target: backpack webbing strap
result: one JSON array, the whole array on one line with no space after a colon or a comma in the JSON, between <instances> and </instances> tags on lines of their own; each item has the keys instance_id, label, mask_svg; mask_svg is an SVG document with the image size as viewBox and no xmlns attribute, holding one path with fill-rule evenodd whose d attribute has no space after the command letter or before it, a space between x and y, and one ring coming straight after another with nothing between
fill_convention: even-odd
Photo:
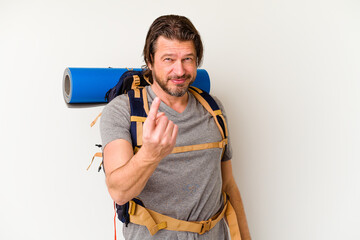
<instances>
[{"instance_id":1,"label":"backpack webbing strap","mask_svg":"<svg viewBox=\"0 0 360 240\"><path fill-rule=\"evenodd\" d=\"M145 88L137 88L130 90L127 94L128 98L129 98L131 122L130 126L130 130L132 141L133 148L137 147L141 147L142 143L143 123L146 119L149 108L148 104L147 95Z\"/></svg>"},{"instance_id":2,"label":"backpack webbing strap","mask_svg":"<svg viewBox=\"0 0 360 240\"><path fill-rule=\"evenodd\" d=\"M94 126L99 118L102 114L102 111L92 122L90 125L92 128Z\"/></svg>"},{"instance_id":3,"label":"backpack webbing strap","mask_svg":"<svg viewBox=\"0 0 360 240\"><path fill-rule=\"evenodd\" d=\"M97 157L102 158L103 156L102 152L96 152L92 158L91 162L88 167L87 169L88 171L91 166L96 156ZM102 161L99 166L99 169L103 163Z\"/></svg>"},{"instance_id":4,"label":"backpack webbing strap","mask_svg":"<svg viewBox=\"0 0 360 240\"><path fill-rule=\"evenodd\" d=\"M194 145L182 146L174 147L173 152L172 150L171 154L177 153L181 153L185 152L202 150L214 148L221 148L223 149L226 145L228 141L226 140L228 139L223 139L222 141L218 142L207 143ZM139 147L135 147L134 149L134 153L136 153L138 152L140 148Z\"/></svg>"},{"instance_id":5,"label":"backpack webbing strap","mask_svg":"<svg viewBox=\"0 0 360 240\"><path fill-rule=\"evenodd\" d=\"M221 135L223 139L226 139L228 135L226 122L219 107L213 98L207 93L199 89L194 87L190 87L189 90L193 95L203 106L213 117L220 131Z\"/></svg>"},{"instance_id":6,"label":"backpack webbing strap","mask_svg":"<svg viewBox=\"0 0 360 240\"><path fill-rule=\"evenodd\" d=\"M149 113L149 105L147 97L147 93L145 88L142 89L143 103L143 107L145 111L146 115L146 117Z\"/></svg>"},{"instance_id":7,"label":"backpack webbing strap","mask_svg":"<svg viewBox=\"0 0 360 240\"><path fill-rule=\"evenodd\" d=\"M202 150L214 148L224 148L227 143L227 139L223 139L222 141L218 142L207 143L194 145L184 146L175 147L171 153L180 153L185 152Z\"/></svg>"},{"instance_id":8,"label":"backpack webbing strap","mask_svg":"<svg viewBox=\"0 0 360 240\"><path fill-rule=\"evenodd\" d=\"M230 235L232 240L241 240L241 236L239 227L237 219L236 213L233 207L233 206L229 203L227 207L225 215L226 215L227 223L230 231Z\"/></svg>"},{"instance_id":9,"label":"backpack webbing strap","mask_svg":"<svg viewBox=\"0 0 360 240\"><path fill-rule=\"evenodd\" d=\"M132 122L145 122L146 118L147 117L132 116L130 118L131 123Z\"/></svg>"},{"instance_id":10,"label":"backpack webbing strap","mask_svg":"<svg viewBox=\"0 0 360 240\"><path fill-rule=\"evenodd\" d=\"M137 204L134 201L130 201L129 211L128 212L130 216L130 222L139 225L146 226L150 233L152 235L156 234L159 230L164 229L174 231L183 231L197 233L201 235L209 231L225 216L226 216L230 230L231 238L233 240L241 240L236 214L230 202L227 198L224 192L224 206L221 212L217 213L216 215L209 219L205 221L186 221L177 219L161 214Z\"/></svg>"}]
</instances>

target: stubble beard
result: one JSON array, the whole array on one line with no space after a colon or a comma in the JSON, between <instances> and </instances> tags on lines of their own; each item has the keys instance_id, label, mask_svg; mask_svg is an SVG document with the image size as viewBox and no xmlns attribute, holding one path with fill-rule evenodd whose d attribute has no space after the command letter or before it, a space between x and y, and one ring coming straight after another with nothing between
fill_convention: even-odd
<instances>
[{"instance_id":1,"label":"stubble beard","mask_svg":"<svg viewBox=\"0 0 360 240\"><path fill-rule=\"evenodd\" d=\"M182 76L176 76L168 77L165 81L160 79L156 76L156 73L153 73L153 78L161 88L163 91L172 96L176 97L180 97L184 96L187 92L189 87L194 81L191 76L190 74L185 74ZM179 78L184 78L187 80L191 79L190 80L189 82L185 82L184 84L177 84L175 88L176 89L172 89L166 84L173 79L181 79Z\"/></svg>"}]
</instances>

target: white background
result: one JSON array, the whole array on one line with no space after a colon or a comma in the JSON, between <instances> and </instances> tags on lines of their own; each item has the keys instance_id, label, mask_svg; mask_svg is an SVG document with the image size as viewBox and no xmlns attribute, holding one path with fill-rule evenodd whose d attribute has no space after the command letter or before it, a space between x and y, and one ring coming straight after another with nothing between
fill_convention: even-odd
<instances>
[{"instance_id":1,"label":"white background","mask_svg":"<svg viewBox=\"0 0 360 240\"><path fill-rule=\"evenodd\" d=\"M69 108L64 102L62 94L62 78L65 67L139 67L143 64L141 54L147 30L154 19L160 15L172 13L184 15L190 18L201 33L205 47L204 68L208 70L212 81L212 93L221 99L227 110L234 149L234 173L242 195L253 240L311 240L360 239L358 228L360 221L360 162L360 90L360 3L356 0L295 0L211 1L207 0L157 1L75 1L14 1L0 0L0 102L1 106L0 129L1 162L0 185L0 239L113 239L113 214L112 203L105 186L103 173L96 173L97 165L86 171L92 155L97 149L93 144L100 142L98 125L91 129L89 124L104 106L91 106L80 108Z\"/></svg>"}]
</instances>

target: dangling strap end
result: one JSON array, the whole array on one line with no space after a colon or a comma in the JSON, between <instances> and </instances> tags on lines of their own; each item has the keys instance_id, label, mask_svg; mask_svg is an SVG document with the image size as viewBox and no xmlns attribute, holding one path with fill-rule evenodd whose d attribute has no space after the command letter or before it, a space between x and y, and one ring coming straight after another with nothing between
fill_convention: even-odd
<instances>
[{"instance_id":1,"label":"dangling strap end","mask_svg":"<svg viewBox=\"0 0 360 240\"><path fill-rule=\"evenodd\" d=\"M156 234L159 230L167 228L167 222L162 222L158 224L157 224L151 228L148 228L149 231L152 236Z\"/></svg>"},{"instance_id":2,"label":"dangling strap end","mask_svg":"<svg viewBox=\"0 0 360 240\"><path fill-rule=\"evenodd\" d=\"M96 152L92 158L91 162L87 168L88 171L93 162L96 156L97 157L102 157L102 153L101 152L97 152L97 154Z\"/></svg>"},{"instance_id":3,"label":"dangling strap end","mask_svg":"<svg viewBox=\"0 0 360 240\"><path fill-rule=\"evenodd\" d=\"M98 168L98 172L100 172L101 168L102 168L103 162L101 162Z\"/></svg>"},{"instance_id":4,"label":"dangling strap end","mask_svg":"<svg viewBox=\"0 0 360 240\"><path fill-rule=\"evenodd\" d=\"M91 123L90 126L93 127L96 123L98 119L102 114L101 112Z\"/></svg>"},{"instance_id":5,"label":"dangling strap end","mask_svg":"<svg viewBox=\"0 0 360 240\"><path fill-rule=\"evenodd\" d=\"M117 239L116 228L116 218L117 214L116 209L116 204L114 200L114 213L115 211L114 218L114 239L116 240Z\"/></svg>"}]
</instances>

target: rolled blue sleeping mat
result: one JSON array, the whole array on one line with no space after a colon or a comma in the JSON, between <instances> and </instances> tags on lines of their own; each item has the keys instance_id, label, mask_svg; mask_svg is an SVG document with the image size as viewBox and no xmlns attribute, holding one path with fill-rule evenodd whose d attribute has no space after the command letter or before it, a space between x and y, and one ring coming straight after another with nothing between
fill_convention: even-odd
<instances>
[{"instance_id":1,"label":"rolled blue sleeping mat","mask_svg":"<svg viewBox=\"0 0 360 240\"><path fill-rule=\"evenodd\" d=\"M63 95L66 103L106 103L105 96L108 90L114 87L118 82L121 75L129 69L125 68L66 68L63 77ZM205 91L210 93L210 79L206 70L202 69L197 69L197 77L192 85ZM134 71L141 71L141 68L135 68Z\"/></svg>"}]
</instances>

